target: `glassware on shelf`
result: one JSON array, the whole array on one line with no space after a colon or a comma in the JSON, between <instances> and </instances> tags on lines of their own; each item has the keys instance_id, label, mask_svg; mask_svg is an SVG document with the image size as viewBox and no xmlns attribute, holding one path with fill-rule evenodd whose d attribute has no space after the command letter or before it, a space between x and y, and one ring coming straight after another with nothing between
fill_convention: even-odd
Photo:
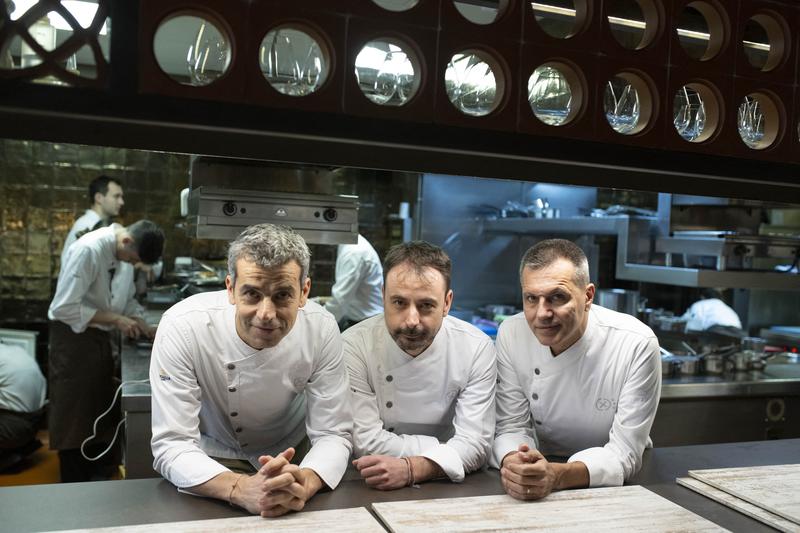
<instances>
[{"instance_id":1,"label":"glassware on shelf","mask_svg":"<svg viewBox=\"0 0 800 533\"><path fill-rule=\"evenodd\" d=\"M459 111L471 116L484 116L490 114L497 106L502 95L498 93L498 86L494 72L488 62L478 52L468 51L453 55L449 62L445 72L445 87L448 98Z\"/></svg>"},{"instance_id":2,"label":"glassware on shelf","mask_svg":"<svg viewBox=\"0 0 800 533\"><path fill-rule=\"evenodd\" d=\"M285 95L300 97L316 92L327 81L329 70L329 62L320 43L309 34L297 28L282 26L269 31L261 43L259 55L260 68L271 87Z\"/></svg>"},{"instance_id":3,"label":"glassware on shelf","mask_svg":"<svg viewBox=\"0 0 800 533\"><path fill-rule=\"evenodd\" d=\"M743 142L751 149L759 149L763 147L761 144L765 135L765 125L766 121L758 99L748 94L743 100L738 109L737 118L738 132Z\"/></svg>"},{"instance_id":4,"label":"glassware on shelf","mask_svg":"<svg viewBox=\"0 0 800 533\"><path fill-rule=\"evenodd\" d=\"M375 4L384 9L388 11L399 12L406 11L414 7L418 4L419 0L372 0Z\"/></svg>"},{"instance_id":5,"label":"glassware on shelf","mask_svg":"<svg viewBox=\"0 0 800 533\"><path fill-rule=\"evenodd\" d=\"M200 25L195 36L194 42L188 48L186 61L191 85L196 86L202 86L209 85L225 73L230 59L230 50L227 40L215 26L209 22L201 19Z\"/></svg>"},{"instance_id":6,"label":"glassware on shelf","mask_svg":"<svg viewBox=\"0 0 800 533\"><path fill-rule=\"evenodd\" d=\"M607 82L604 97L604 109L606 118L610 126L618 133L628 135L634 133L639 124L640 110L639 94L635 87L624 78L620 76L616 76Z\"/></svg>"},{"instance_id":7,"label":"glassware on shelf","mask_svg":"<svg viewBox=\"0 0 800 533\"><path fill-rule=\"evenodd\" d=\"M44 16L27 29L30 35L44 50L49 52L55 50L56 46L56 28L51 25L48 17ZM23 39L21 45L20 64L20 68L31 68L39 65L43 62L43 58Z\"/></svg>"},{"instance_id":8,"label":"glassware on shelf","mask_svg":"<svg viewBox=\"0 0 800 533\"><path fill-rule=\"evenodd\" d=\"M542 122L549 125L558 126L565 124L568 120L572 105L572 90L566 78L562 72L553 66L545 65L536 68L528 81L528 100L535 116Z\"/></svg>"},{"instance_id":9,"label":"glassware on shelf","mask_svg":"<svg viewBox=\"0 0 800 533\"><path fill-rule=\"evenodd\" d=\"M409 53L399 44L383 40L375 40L366 44L356 57L355 66L355 75L360 89L369 100L378 105L399 106L405 105L415 94L418 89L420 81Z\"/></svg>"},{"instance_id":10,"label":"glassware on shelf","mask_svg":"<svg viewBox=\"0 0 800 533\"><path fill-rule=\"evenodd\" d=\"M705 104L702 97L699 92L688 86L683 86L677 92L674 99L673 108L673 123L676 130L681 137L687 141L694 142L701 136L704 131L706 124L706 113Z\"/></svg>"}]
</instances>

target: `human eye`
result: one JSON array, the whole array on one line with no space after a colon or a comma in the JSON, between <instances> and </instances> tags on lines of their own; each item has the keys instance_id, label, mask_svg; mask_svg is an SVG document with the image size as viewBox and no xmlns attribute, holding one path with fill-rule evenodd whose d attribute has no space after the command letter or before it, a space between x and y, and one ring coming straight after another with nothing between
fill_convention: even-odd
<instances>
[{"instance_id":1,"label":"human eye","mask_svg":"<svg viewBox=\"0 0 800 533\"><path fill-rule=\"evenodd\" d=\"M569 299L567 295L559 292L554 294L550 296L550 300L552 304L557 305L561 305L567 302Z\"/></svg>"},{"instance_id":2,"label":"human eye","mask_svg":"<svg viewBox=\"0 0 800 533\"><path fill-rule=\"evenodd\" d=\"M258 301L260 295L256 290L247 288L242 291L242 295L245 300L249 302L253 302Z\"/></svg>"}]
</instances>

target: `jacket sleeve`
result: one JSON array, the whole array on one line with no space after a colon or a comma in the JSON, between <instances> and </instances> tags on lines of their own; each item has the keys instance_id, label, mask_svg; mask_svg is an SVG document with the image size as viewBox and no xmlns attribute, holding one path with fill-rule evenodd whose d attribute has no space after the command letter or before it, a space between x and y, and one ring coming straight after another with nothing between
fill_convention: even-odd
<instances>
[{"instance_id":1,"label":"jacket sleeve","mask_svg":"<svg viewBox=\"0 0 800 533\"><path fill-rule=\"evenodd\" d=\"M317 356L315 368L305 390L307 402L306 428L312 447L301 463L300 467L313 469L332 490L338 485L345 472L352 449L352 436L353 420L351 408L348 398L348 378L342 355L342 344L337 324L327 315L325 319L326 329Z\"/></svg>"},{"instance_id":2,"label":"jacket sleeve","mask_svg":"<svg viewBox=\"0 0 800 533\"><path fill-rule=\"evenodd\" d=\"M150 368L150 379L152 400L152 436L151 445L154 458L154 469L179 488L193 487L207 481L228 469L212 459L200 448L199 414L201 406L201 390L195 374L189 337L184 335L172 320L165 315L157 332L152 352Z\"/></svg>"},{"instance_id":3,"label":"jacket sleeve","mask_svg":"<svg viewBox=\"0 0 800 533\"><path fill-rule=\"evenodd\" d=\"M498 334L496 346L497 350L496 430L491 463L493 467L499 468L504 457L509 453L517 450L520 444L526 444L532 448L538 448L538 441L532 423L530 407L525 391L520 381L523 371L515 363L515 355L511 349L512 339L508 337L514 332L503 323Z\"/></svg>"},{"instance_id":4,"label":"jacket sleeve","mask_svg":"<svg viewBox=\"0 0 800 533\"><path fill-rule=\"evenodd\" d=\"M660 398L661 384L661 370L659 346L656 337L651 337L634 348L635 352L618 401L618 405L609 434L609 442L602 447L595 447L580 451L569 458L568 462L582 461L590 472L590 487L607 486L620 486L641 468L643 451L649 443L649 433L653 423Z\"/></svg>"},{"instance_id":5,"label":"jacket sleeve","mask_svg":"<svg viewBox=\"0 0 800 533\"><path fill-rule=\"evenodd\" d=\"M67 256L66 263L61 266L62 274L59 278L57 288L49 309L51 319L60 321L70 326L73 332L82 334L99 309L84 303L84 297L99 274L99 266L95 262L89 249L80 247L73 250Z\"/></svg>"}]
</instances>

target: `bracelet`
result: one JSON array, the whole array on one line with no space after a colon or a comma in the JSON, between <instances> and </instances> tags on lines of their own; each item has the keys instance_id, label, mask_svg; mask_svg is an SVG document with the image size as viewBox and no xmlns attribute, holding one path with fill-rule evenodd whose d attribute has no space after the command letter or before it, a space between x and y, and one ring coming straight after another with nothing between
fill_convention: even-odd
<instances>
[{"instance_id":1,"label":"bracelet","mask_svg":"<svg viewBox=\"0 0 800 533\"><path fill-rule=\"evenodd\" d=\"M407 486L411 486L415 483L414 476L413 467L411 459L408 457L404 457L402 458L406 461L408 472L408 482Z\"/></svg>"},{"instance_id":2,"label":"bracelet","mask_svg":"<svg viewBox=\"0 0 800 533\"><path fill-rule=\"evenodd\" d=\"M240 474L232 486L229 494L228 501L229 505L233 507L235 506L232 502L232 500L233 494L235 490L242 478L246 476L246 474Z\"/></svg>"}]
</instances>

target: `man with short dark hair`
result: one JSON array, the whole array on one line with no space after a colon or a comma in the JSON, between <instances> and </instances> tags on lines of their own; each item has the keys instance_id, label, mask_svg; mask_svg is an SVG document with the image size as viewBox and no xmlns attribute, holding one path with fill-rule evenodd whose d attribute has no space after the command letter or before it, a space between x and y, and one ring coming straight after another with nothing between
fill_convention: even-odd
<instances>
[{"instance_id":1,"label":"man with short dark hair","mask_svg":"<svg viewBox=\"0 0 800 533\"><path fill-rule=\"evenodd\" d=\"M649 435L659 401L661 381L660 352L657 339L649 328L631 316L606 309L592 303L596 288L589 280L588 262L582 250L569 240L552 239L543 241L528 250L521 261L520 272L524 312L504 320L498 332L497 428L493 448L493 460L500 468L503 487L511 497L525 500L543 498L553 490L594 486L620 486L640 469L644 448L653 446ZM545 455L569 457L566 463L547 462Z\"/></svg>"},{"instance_id":2,"label":"man with short dark hair","mask_svg":"<svg viewBox=\"0 0 800 533\"><path fill-rule=\"evenodd\" d=\"M384 264L384 313L358 323L343 333L345 358L349 372L354 412L354 465L368 485L379 490L390 490L444 476L455 482L463 481L465 475L482 467L489 456L494 428L494 396L496 377L495 349L490 338L472 325L448 315L453 299L450 283L451 264L448 256L438 247L422 240L394 246L387 254Z\"/></svg>"},{"instance_id":3,"label":"man with short dark hair","mask_svg":"<svg viewBox=\"0 0 800 533\"><path fill-rule=\"evenodd\" d=\"M332 315L307 298L312 283L308 276L310 253L301 236L288 227L262 224L245 229L229 247L226 290L195 295L173 306L163 315L153 348L150 370L152 397L152 447L155 469L181 490L226 501L255 514L271 517L303 509L307 500L324 487L335 489L343 476L352 447L352 418L338 327Z\"/></svg>"},{"instance_id":4,"label":"man with short dark hair","mask_svg":"<svg viewBox=\"0 0 800 533\"><path fill-rule=\"evenodd\" d=\"M58 278L57 289L48 311L50 323L49 385L51 399L49 425L51 448L59 450L62 481L88 481L96 472L91 462L84 458L80 448L83 441L92 435L94 419L109 407L114 395L113 385L114 367L109 332L115 328L128 337L152 336L153 332L141 317L126 316L112 310L111 287L113 275L120 262L153 264L161 257L164 240L163 231L151 221L141 220L126 228L116 224L90 232L78 239L68 250ZM109 443L113 434L113 425L103 422L97 441ZM105 445L93 445L92 450L103 450Z\"/></svg>"},{"instance_id":5,"label":"man with short dark hair","mask_svg":"<svg viewBox=\"0 0 800 533\"><path fill-rule=\"evenodd\" d=\"M61 262L63 265L67 250L78 238L92 230L109 225L114 217L119 216L121 208L124 204L122 184L118 179L104 175L100 175L90 182L88 189L88 198L91 206L81 217L76 220L65 239L61 255Z\"/></svg>"}]
</instances>

